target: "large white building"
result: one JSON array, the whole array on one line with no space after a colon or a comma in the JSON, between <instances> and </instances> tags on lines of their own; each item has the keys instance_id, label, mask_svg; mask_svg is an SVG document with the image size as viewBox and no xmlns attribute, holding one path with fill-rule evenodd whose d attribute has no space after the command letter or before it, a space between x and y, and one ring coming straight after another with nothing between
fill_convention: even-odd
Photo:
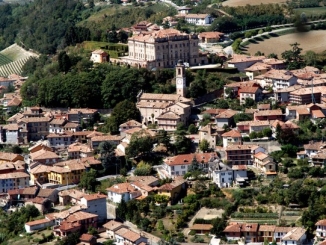
<instances>
[{"instance_id":1,"label":"large white building","mask_svg":"<svg viewBox=\"0 0 326 245\"><path fill-rule=\"evenodd\" d=\"M166 29L164 30L155 31L145 34L141 33L133 36L128 39L128 45L129 55L121 58L121 61L132 66L144 67L150 69L157 68L174 67L180 59L192 65L207 64L207 56L200 57L199 53L198 44L199 40L197 34L186 34L174 29Z\"/></svg>"},{"instance_id":2,"label":"large white building","mask_svg":"<svg viewBox=\"0 0 326 245\"><path fill-rule=\"evenodd\" d=\"M80 200L80 204L85 205L87 208L84 210L87 212L98 215L98 220L101 222L106 220L107 218L107 214L106 195L98 194L91 194L87 195L84 195Z\"/></svg>"},{"instance_id":3,"label":"large white building","mask_svg":"<svg viewBox=\"0 0 326 245\"><path fill-rule=\"evenodd\" d=\"M188 14L186 15L185 16L185 21L188 23L198 25L207 25L211 24L211 16L208 14Z\"/></svg>"}]
</instances>

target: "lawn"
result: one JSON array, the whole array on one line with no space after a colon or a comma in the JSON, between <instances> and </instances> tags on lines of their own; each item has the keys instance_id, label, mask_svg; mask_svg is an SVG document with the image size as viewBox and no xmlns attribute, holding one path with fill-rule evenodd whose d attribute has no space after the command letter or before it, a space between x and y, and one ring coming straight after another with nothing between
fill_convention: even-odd
<instances>
[{"instance_id":1,"label":"lawn","mask_svg":"<svg viewBox=\"0 0 326 245\"><path fill-rule=\"evenodd\" d=\"M109 54L111 58L118 58L119 56L123 56L124 54L128 52L128 46L125 44L119 44L104 42L86 41L82 43L82 47L86 50L91 51L93 51L97 49L101 49L105 51Z\"/></svg>"},{"instance_id":2,"label":"lawn","mask_svg":"<svg viewBox=\"0 0 326 245\"><path fill-rule=\"evenodd\" d=\"M293 10L296 11L294 12L301 14L301 13L305 13L307 17L308 16L312 16L316 15L318 16L322 14L325 14L326 12L326 8L325 6L323 7L306 8L301 8Z\"/></svg>"},{"instance_id":3,"label":"lawn","mask_svg":"<svg viewBox=\"0 0 326 245\"><path fill-rule=\"evenodd\" d=\"M248 5L246 4L253 5L267 4L272 3L285 4L286 2L286 0L228 0L224 2L223 1L223 6L228 6L232 7L243 6Z\"/></svg>"},{"instance_id":4,"label":"lawn","mask_svg":"<svg viewBox=\"0 0 326 245\"><path fill-rule=\"evenodd\" d=\"M253 55L258 51L260 51L267 55L271 53L274 53L281 57L281 53L285 51L290 49L290 45L296 42L300 44L300 48L304 49L302 50L303 55L306 51L311 50L318 53L326 50L325 46L323 42L315 42L315 40L325 40L326 36L326 30L319 30L317 31L312 31L305 33L294 33L280 36L267 39L263 41L255 43L250 43L247 47L246 53Z\"/></svg>"}]
</instances>

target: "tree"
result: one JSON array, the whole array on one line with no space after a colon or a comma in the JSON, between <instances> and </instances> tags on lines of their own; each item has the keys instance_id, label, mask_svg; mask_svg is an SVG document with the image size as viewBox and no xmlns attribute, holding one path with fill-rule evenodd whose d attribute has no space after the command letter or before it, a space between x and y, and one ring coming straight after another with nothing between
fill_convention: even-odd
<instances>
[{"instance_id":1,"label":"tree","mask_svg":"<svg viewBox=\"0 0 326 245\"><path fill-rule=\"evenodd\" d=\"M146 163L143 161L141 161L137 166L137 167L134 172L134 175L137 176L149 176L151 174L152 170L152 168L150 164Z\"/></svg>"},{"instance_id":2,"label":"tree","mask_svg":"<svg viewBox=\"0 0 326 245\"><path fill-rule=\"evenodd\" d=\"M90 191L95 191L95 188L97 184L96 175L96 171L94 169L90 169L92 170L82 173L80 180L79 187L84 188Z\"/></svg>"},{"instance_id":3,"label":"tree","mask_svg":"<svg viewBox=\"0 0 326 245\"><path fill-rule=\"evenodd\" d=\"M272 136L272 129L270 128L264 128L262 131L264 137L268 137L268 138Z\"/></svg>"},{"instance_id":4,"label":"tree","mask_svg":"<svg viewBox=\"0 0 326 245\"><path fill-rule=\"evenodd\" d=\"M235 123L237 123L241 121L251 121L253 118L253 116L249 114L243 113L239 113L234 115L234 119Z\"/></svg>"},{"instance_id":5,"label":"tree","mask_svg":"<svg viewBox=\"0 0 326 245\"><path fill-rule=\"evenodd\" d=\"M313 66L315 67L317 63L317 54L313 51L307 51L303 57L304 61L306 66Z\"/></svg>"},{"instance_id":6,"label":"tree","mask_svg":"<svg viewBox=\"0 0 326 245\"><path fill-rule=\"evenodd\" d=\"M170 135L166 132L168 131L163 130L159 130L156 135L156 139L158 144L163 144L167 149L169 151L171 147L171 140Z\"/></svg>"},{"instance_id":7,"label":"tree","mask_svg":"<svg viewBox=\"0 0 326 245\"><path fill-rule=\"evenodd\" d=\"M155 139L150 135L143 130L132 135L130 142L127 148L126 149L126 156L129 158L138 158L142 159L143 157L147 157L151 152L153 148L153 144L155 143Z\"/></svg>"},{"instance_id":8,"label":"tree","mask_svg":"<svg viewBox=\"0 0 326 245\"><path fill-rule=\"evenodd\" d=\"M257 137L257 133L254 131L253 131L249 134L249 138L252 139L256 139Z\"/></svg>"},{"instance_id":9,"label":"tree","mask_svg":"<svg viewBox=\"0 0 326 245\"><path fill-rule=\"evenodd\" d=\"M287 154L289 158L290 157L296 157L296 153L298 152L298 147L295 146L290 144L285 145L281 146L281 150L285 153L283 154Z\"/></svg>"},{"instance_id":10,"label":"tree","mask_svg":"<svg viewBox=\"0 0 326 245\"><path fill-rule=\"evenodd\" d=\"M177 152L177 154L183 154L190 153L192 145L192 143L191 139L186 137L185 135L180 134L175 136L175 141L174 145Z\"/></svg>"},{"instance_id":11,"label":"tree","mask_svg":"<svg viewBox=\"0 0 326 245\"><path fill-rule=\"evenodd\" d=\"M229 103L227 101L223 99L219 99L215 104L216 106L216 108L224 109L228 109L229 107Z\"/></svg>"},{"instance_id":12,"label":"tree","mask_svg":"<svg viewBox=\"0 0 326 245\"><path fill-rule=\"evenodd\" d=\"M112 111L112 112L106 123L107 124L106 126L111 133L111 134L115 134L119 133L119 125L132 119L139 121L140 119L140 113L138 109L134 103L127 100L124 100L116 105Z\"/></svg>"},{"instance_id":13,"label":"tree","mask_svg":"<svg viewBox=\"0 0 326 245\"><path fill-rule=\"evenodd\" d=\"M80 241L80 233L78 232L74 232L65 237L63 239L56 242L55 245L69 245L78 244Z\"/></svg>"},{"instance_id":14,"label":"tree","mask_svg":"<svg viewBox=\"0 0 326 245\"><path fill-rule=\"evenodd\" d=\"M22 154L23 152L23 150L21 149L22 148L17 145L15 145L11 148L11 152L17 154Z\"/></svg>"},{"instance_id":15,"label":"tree","mask_svg":"<svg viewBox=\"0 0 326 245\"><path fill-rule=\"evenodd\" d=\"M244 106L247 108L249 108L255 105L255 100L251 99L253 98L246 97L245 100Z\"/></svg>"},{"instance_id":16,"label":"tree","mask_svg":"<svg viewBox=\"0 0 326 245\"><path fill-rule=\"evenodd\" d=\"M205 139L204 139L199 143L199 147L202 152L207 152L207 150L208 150L210 146L208 141Z\"/></svg>"},{"instance_id":17,"label":"tree","mask_svg":"<svg viewBox=\"0 0 326 245\"><path fill-rule=\"evenodd\" d=\"M100 143L98 148L100 153L100 159L102 163L102 165L106 173L108 172L109 168L111 168L117 164L117 158L115 154L115 148L117 148L108 141L105 141Z\"/></svg>"},{"instance_id":18,"label":"tree","mask_svg":"<svg viewBox=\"0 0 326 245\"><path fill-rule=\"evenodd\" d=\"M59 71L66 73L68 72L71 66L71 62L69 56L67 55L65 51L63 51L59 53L58 58L59 67Z\"/></svg>"},{"instance_id":19,"label":"tree","mask_svg":"<svg viewBox=\"0 0 326 245\"><path fill-rule=\"evenodd\" d=\"M193 124L190 124L188 128L188 132L191 134L196 134L198 132L198 128Z\"/></svg>"},{"instance_id":20,"label":"tree","mask_svg":"<svg viewBox=\"0 0 326 245\"><path fill-rule=\"evenodd\" d=\"M283 59L285 59L288 64L288 68L289 70L298 69L303 65L302 58L301 54L302 48L299 48L300 44L296 42L292 44L289 45L293 48L291 50L287 50L282 53L281 55Z\"/></svg>"}]
</instances>

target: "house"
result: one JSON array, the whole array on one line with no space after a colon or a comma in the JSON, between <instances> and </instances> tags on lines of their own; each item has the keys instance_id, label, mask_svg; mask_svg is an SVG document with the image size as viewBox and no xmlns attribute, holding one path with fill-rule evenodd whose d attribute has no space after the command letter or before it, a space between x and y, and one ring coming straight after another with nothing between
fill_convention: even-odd
<instances>
[{"instance_id":1,"label":"house","mask_svg":"<svg viewBox=\"0 0 326 245\"><path fill-rule=\"evenodd\" d=\"M85 194L84 192L74 189L67 189L69 190L65 190L58 193L59 197L59 201L60 205L66 205L69 203L75 204L79 204L81 199Z\"/></svg>"},{"instance_id":2,"label":"house","mask_svg":"<svg viewBox=\"0 0 326 245\"><path fill-rule=\"evenodd\" d=\"M122 227L115 232L115 244L118 245L126 245L124 244L133 245L137 245L141 244L142 245L147 243L147 238L142 236L139 234L129 229Z\"/></svg>"},{"instance_id":3,"label":"house","mask_svg":"<svg viewBox=\"0 0 326 245\"><path fill-rule=\"evenodd\" d=\"M305 145L303 146L307 156L310 158L314 155L315 155L320 151L326 147L326 143L325 143L321 141L317 142L311 141L307 144L303 144Z\"/></svg>"},{"instance_id":4,"label":"house","mask_svg":"<svg viewBox=\"0 0 326 245\"><path fill-rule=\"evenodd\" d=\"M46 198L50 200L51 202L55 204L58 203L58 190L54 189L40 189L38 194L37 197Z\"/></svg>"},{"instance_id":5,"label":"house","mask_svg":"<svg viewBox=\"0 0 326 245\"><path fill-rule=\"evenodd\" d=\"M53 219L51 220L47 218L43 218L45 219L36 220L25 223L25 229L26 233L31 233L35 232L39 230L42 230L48 227L54 226L55 224L54 220Z\"/></svg>"},{"instance_id":6,"label":"house","mask_svg":"<svg viewBox=\"0 0 326 245\"><path fill-rule=\"evenodd\" d=\"M292 227L280 227L276 226L275 228L274 235L274 242L275 240L278 244L281 240L283 236L284 237L287 233L293 229Z\"/></svg>"},{"instance_id":7,"label":"house","mask_svg":"<svg viewBox=\"0 0 326 245\"><path fill-rule=\"evenodd\" d=\"M46 150L47 149L43 149L38 151L37 151L29 154L29 158L27 162L27 164L30 164L34 162L39 162L37 163L48 165L50 166L57 162L61 159L55 152Z\"/></svg>"},{"instance_id":8,"label":"house","mask_svg":"<svg viewBox=\"0 0 326 245\"><path fill-rule=\"evenodd\" d=\"M162 30L159 30L148 33L140 33L134 35L128 39L128 45L129 55L125 57L121 58L121 62L132 66L145 67L149 69L156 68L164 68L175 67L179 60L181 59L191 65L197 65L202 62L207 64L207 57L203 60L199 57L198 42L198 36L195 34L189 34L183 33L175 29L166 29Z\"/></svg>"},{"instance_id":9,"label":"house","mask_svg":"<svg viewBox=\"0 0 326 245\"><path fill-rule=\"evenodd\" d=\"M29 187L29 176L27 173L21 172L14 172L12 173L0 174L0 192L5 193L9 191L10 190L24 188Z\"/></svg>"},{"instance_id":10,"label":"house","mask_svg":"<svg viewBox=\"0 0 326 245\"><path fill-rule=\"evenodd\" d=\"M97 244L97 240L96 236L94 236L90 234L84 234L86 233L82 234L80 238L78 239L80 239L80 243L76 244L79 245L93 245Z\"/></svg>"},{"instance_id":11,"label":"house","mask_svg":"<svg viewBox=\"0 0 326 245\"><path fill-rule=\"evenodd\" d=\"M63 185L74 184L79 183L82 174L90 168L90 167L87 162L83 162L78 159L72 159L74 160L69 160L57 163L49 169L48 179L50 183L58 184Z\"/></svg>"},{"instance_id":12,"label":"house","mask_svg":"<svg viewBox=\"0 0 326 245\"><path fill-rule=\"evenodd\" d=\"M107 218L107 209L106 200L107 196L105 195L100 194L96 193L98 194L94 194L84 195L84 196L80 198L80 200L79 204L84 205L87 207L85 210L87 212L98 215L98 221L101 222L105 221Z\"/></svg>"},{"instance_id":13,"label":"house","mask_svg":"<svg viewBox=\"0 0 326 245\"><path fill-rule=\"evenodd\" d=\"M63 133L64 131L64 126L67 122L68 121L64 118L60 118L58 119L54 119L50 121L49 126L49 133Z\"/></svg>"},{"instance_id":14,"label":"house","mask_svg":"<svg viewBox=\"0 0 326 245\"><path fill-rule=\"evenodd\" d=\"M239 92L241 88L250 87L262 87L258 81L254 80L253 81L239 82L235 82L224 85L224 98L229 98L229 97L233 98L237 98L240 96L239 93Z\"/></svg>"},{"instance_id":15,"label":"house","mask_svg":"<svg viewBox=\"0 0 326 245\"><path fill-rule=\"evenodd\" d=\"M198 153L194 154L182 154L171 157L168 157L162 161L164 161L164 164L160 166L162 167L157 168L158 173L161 178L172 178L176 176L181 176L185 175L188 171L189 167L194 160L196 160L202 169L208 169L208 162L212 159L210 158L215 157L215 155L210 153Z\"/></svg>"},{"instance_id":16,"label":"house","mask_svg":"<svg viewBox=\"0 0 326 245\"><path fill-rule=\"evenodd\" d=\"M272 175L270 174L276 175L276 164L273 160L273 158L263 152L259 152L254 155L254 165L261 171L267 175Z\"/></svg>"},{"instance_id":17,"label":"house","mask_svg":"<svg viewBox=\"0 0 326 245\"><path fill-rule=\"evenodd\" d=\"M46 213L51 209L52 205L51 201L49 199L40 197L34 197L36 198L26 200L25 203L25 205L32 205L36 207L39 211L42 214Z\"/></svg>"},{"instance_id":18,"label":"house","mask_svg":"<svg viewBox=\"0 0 326 245\"><path fill-rule=\"evenodd\" d=\"M242 136L240 132L237 130L233 129L229 131L222 134L223 143L223 147L225 148L230 145L241 145L242 143Z\"/></svg>"},{"instance_id":19,"label":"house","mask_svg":"<svg viewBox=\"0 0 326 245\"><path fill-rule=\"evenodd\" d=\"M274 240L274 234L276 226L274 225L259 225L258 234L260 243L261 242L266 242L264 241L273 242Z\"/></svg>"},{"instance_id":20,"label":"house","mask_svg":"<svg viewBox=\"0 0 326 245\"><path fill-rule=\"evenodd\" d=\"M320 239L325 238L326 236L326 219L322 219L324 220L320 220L315 224L316 228L316 237Z\"/></svg>"},{"instance_id":21,"label":"house","mask_svg":"<svg viewBox=\"0 0 326 245\"><path fill-rule=\"evenodd\" d=\"M234 115L238 113L237 112L230 109L229 109L222 112L215 116L215 121L217 126L223 129L224 125L229 126L229 127L234 125Z\"/></svg>"},{"instance_id":22,"label":"house","mask_svg":"<svg viewBox=\"0 0 326 245\"><path fill-rule=\"evenodd\" d=\"M138 122L135 120L130 120L126 122L119 125L120 136L125 136L125 133L123 133L127 130L135 128L142 128L142 124Z\"/></svg>"},{"instance_id":23,"label":"house","mask_svg":"<svg viewBox=\"0 0 326 245\"><path fill-rule=\"evenodd\" d=\"M30 184L32 185L36 185L38 181L39 184L48 183L48 174L50 171L51 166L37 163L31 165L29 170L30 176Z\"/></svg>"},{"instance_id":24,"label":"house","mask_svg":"<svg viewBox=\"0 0 326 245\"><path fill-rule=\"evenodd\" d=\"M290 134L288 135L295 134L293 135L298 135L299 133L300 127L293 122L292 121L288 121L284 122L277 120L275 120L271 125L272 132L274 137L276 137L276 133L278 125L280 126L282 131L288 133Z\"/></svg>"},{"instance_id":25,"label":"house","mask_svg":"<svg viewBox=\"0 0 326 245\"><path fill-rule=\"evenodd\" d=\"M268 104L259 104L258 103L257 108L259 111L266 110L270 110L271 108L271 104L267 103Z\"/></svg>"},{"instance_id":26,"label":"house","mask_svg":"<svg viewBox=\"0 0 326 245\"><path fill-rule=\"evenodd\" d=\"M223 163L219 160L218 161L217 159L212 162L209 163L210 167L209 168L209 173L214 182L219 188L228 187L232 186L234 179L234 177L233 172L231 167Z\"/></svg>"},{"instance_id":27,"label":"house","mask_svg":"<svg viewBox=\"0 0 326 245\"><path fill-rule=\"evenodd\" d=\"M220 39L224 37L224 33L218 32L202 32L198 34L198 36L200 43L216 43L220 41Z\"/></svg>"},{"instance_id":28,"label":"house","mask_svg":"<svg viewBox=\"0 0 326 245\"><path fill-rule=\"evenodd\" d=\"M49 122L50 122L52 118L46 117L39 117L38 114L33 112L33 115L27 118L25 117L21 119L18 123L19 127L21 127L22 128L21 133L25 132L27 133L22 136L23 138L24 143L28 143L31 141L37 141L43 139L48 135L49 131Z\"/></svg>"},{"instance_id":29,"label":"house","mask_svg":"<svg viewBox=\"0 0 326 245\"><path fill-rule=\"evenodd\" d=\"M289 95L289 102L293 104L304 105L304 104L317 103L321 103L322 93L326 88L326 86L318 86L320 87L301 88L290 92Z\"/></svg>"},{"instance_id":30,"label":"house","mask_svg":"<svg viewBox=\"0 0 326 245\"><path fill-rule=\"evenodd\" d=\"M290 231L287 234L281 238L281 245L287 245L291 244L296 245L303 245L306 240L306 230L300 227L295 227Z\"/></svg>"},{"instance_id":31,"label":"house","mask_svg":"<svg viewBox=\"0 0 326 245\"><path fill-rule=\"evenodd\" d=\"M51 133L47 135L47 138L50 143L50 146L54 148L65 148L69 145L73 143L75 141L74 136L71 132L64 132L62 133Z\"/></svg>"},{"instance_id":32,"label":"house","mask_svg":"<svg viewBox=\"0 0 326 245\"><path fill-rule=\"evenodd\" d=\"M241 72L245 72L245 69L251 66L257 62L262 62L265 58L265 56L252 56L244 55L234 54L231 60L228 61L228 67L235 68L236 68Z\"/></svg>"},{"instance_id":33,"label":"house","mask_svg":"<svg viewBox=\"0 0 326 245\"><path fill-rule=\"evenodd\" d=\"M82 120L83 121L86 123L87 123L94 118L97 113L98 115L98 111L97 109L81 108L69 108L67 114L67 120L70 122L81 124Z\"/></svg>"},{"instance_id":34,"label":"house","mask_svg":"<svg viewBox=\"0 0 326 245\"><path fill-rule=\"evenodd\" d=\"M257 242L258 240L258 226L260 226L256 223L248 223L244 224L234 223L235 224L231 224L225 228L223 232L224 232L225 235L227 240L240 240L243 236L246 243L251 242Z\"/></svg>"},{"instance_id":35,"label":"house","mask_svg":"<svg viewBox=\"0 0 326 245\"><path fill-rule=\"evenodd\" d=\"M153 176L129 176L127 180L129 183L138 182L144 185L151 186L149 187L154 187L158 185L159 183L159 179Z\"/></svg>"},{"instance_id":36,"label":"house","mask_svg":"<svg viewBox=\"0 0 326 245\"><path fill-rule=\"evenodd\" d=\"M90 139L90 142L92 149L96 149L101 144L99 143L105 142L109 142L114 145L118 145L121 141L123 137L119 135L103 135L101 136L95 136Z\"/></svg>"},{"instance_id":37,"label":"house","mask_svg":"<svg viewBox=\"0 0 326 245\"><path fill-rule=\"evenodd\" d=\"M211 229L213 228L213 225L209 224L195 224L189 228L191 231L195 231L196 234L210 234Z\"/></svg>"},{"instance_id":38,"label":"house","mask_svg":"<svg viewBox=\"0 0 326 245\"><path fill-rule=\"evenodd\" d=\"M278 120L282 121L283 119L283 114L281 109L277 109L275 110L269 110L259 111L254 113L254 121L274 120Z\"/></svg>"},{"instance_id":39,"label":"house","mask_svg":"<svg viewBox=\"0 0 326 245\"><path fill-rule=\"evenodd\" d=\"M100 49L98 50L96 50L92 52L90 60L94 62L95 63L104 63L109 61L109 57L108 53Z\"/></svg>"},{"instance_id":40,"label":"house","mask_svg":"<svg viewBox=\"0 0 326 245\"><path fill-rule=\"evenodd\" d=\"M114 240L116 240L115 236L115 232L121 228L127 228L127 226L126 226L122 223L114 220L110 220L110 221L104 224L103 226L106 230L106 233L109 239Z\"/></svg>"},{"instance_id":41,"label":"house","mask_svg":"<svg viewBox=\"0 0 326 245\"><path fill-rule=\"evenodd\" d=\"M15 162L19 160L22 161L24 161L24 157L18 154L4 152L0 152L0 160L2 161Z\"/></svg>"},{"instance_id":42,"label":"house","mask_svg":"<svg viewBox=\"0 0 326 245\"><path fill-rule=\"evenodd\" d=\"M247 165L233 165L232 167L234 179L234 183L239 186L242 187L246 186L248 183L247 169Z\"/></svg>"},{"instance_id":43,"label":"house","mask_svg":"<svg viewBox=\"0 0 326 245\"><path fill-rule=\"evenodd\" d=\"M263 62L257 62L255 63L249 67L244 69L246 73L246 74L249 78L249 80L253 80L256 76L261 75L265 73L271 69L271 65L267 64L266 64Z\"/></svg>"},{"instance_id":44,"label":"house","mask_svg":"<svg viewBox=\"0 0 326 245\"><path fill-rule=\"evenodd\" d=\"M67 132L75 132L79 131L80 127L80 124L79 123L67 122L63 127L64 131Z\"/></svg>"},{"instance_id":45,"label":"house","mask_svg":"<svg viewBox=\"0 0 326 245\"><path fill-rule=\"evenodd\" d=\"M182 7L178 7L178 13L181 14L188 14L189 12L192 8L184 6L180 6Z\"/></svg>"},{"instance_id":46,"label":"house","mask_svg":"<svg viewBox=\"0 0 326 245\"><path fill-rule=\"evenodd\" d=\"M215 148L216 145L221 138L221 136L224 132L224 129L222 128L217 127L215 124L211 123L210 123L205 126L200 128L199 131L199 141L206 140L208 143L209 141L210 148Z\"/></svg>"},{"instance_id":47,"label":"house","mask_svg":"<svg viewBox=\"0 0 326 245\"><path fill-rule=\"evenodd\" d=\"M67 150L68 152L68 157L71 159L83 158L88 157L92 157L93 155L93 151L88 144L83 144L78 142L72 143L74 144L69 145Z\"/></svg>"},{"instance_id":48,"label":"house","mask_svg":"<svg viewBox=\"0 0 326 245\"><path fill-rule=\"evenodd\" d=\"M270 121L266 120L262 121L251 121L249 124L249 133L255 132L257 133L262 131L266 128L270 128Z\"/></svg>"},{"instance_id":49,"label":"house","mask_svg":"<svg viewBox=\"0 0 326 245\"><path fill-rule=\"evenodd\" d=\"M288 87L287 87L277 90L274 91L274 97L275 101L282 103L284 103L289 102L290 96L290 92L294 91L298 89L302 88L302 86L298 84L299 85L295 85Z\"/></svg>"},{"instance_id":50,"label":"house","mask_svg":"<svg viewBox=\"0 0 326 245\"><path fill-rule=\"evenodd\" d=\"M33 187L29 187L18 189L9 190L8 192L7 192L9 196L9 200L11 201L18 200L24 200L31 199L36 197L38 191L38 187L34 186Z\"/></svg>"},{"instance_id":51,"label":"house","mask_svg":"<svg viewBox=\"0 0 326 245\"><path fill-rule=\"evenodd\" d=\"M280 89L287 88L296 84L298 79L297 77L293 75L293 73L287 70L279 70L273 69L260 76L257 76L256 79L261 79L261 83L263 87L267 86L273 88L273 91L276 91Z\"/></svg>"},{"instance_id":52,"label":"house","mask_svg":"<svg viewBox=\"0 0 326 245\"><path fill-rule=\"evenodd\" d=\"M201 25L207 25L211 24L211 16L208 14L186 14L184 17L185 21L190 24Z\"/></svg>"},{"instance_id":53,"label":"house","mask_svg":"<svg viewBox=\"0 0 326 245\"><path fill-rule=\"evenodd\" d=\"M126 202L127 202L140 196L141 196L141 192L129 183L119 183L121 184L116 184L111 187L106 189L108 192L108 199L113 202L116 203L120 203L122 199L123 200Z\"/></svg>"},{"instance_id":54,"label":"house","mask_svg":"<svg viewBox=\"0 0 326 245\"><path fill-rule=\"evenodd\" d=\"M261 100L262 100L262 89L259 87L242 87L244 88L240 88L239 92L240 98L240 104L244 104L245 103L247 98L249 98L257 102Z\"/></svg>"},{"instance_id":55,"label":"house","mask_svg":"<svg viewBox=\"0 0 326 245\"><path fill-rule=\"evenodd\" d=\"M3 130L5 133L4 137L3 137L2 141L7 144L15 144L17 145L24 142L23 141L22 135L20 131L22 128L17 124L8 124L3 126Z\"/></svg>"},{"instance_id":56,"label":"house","mask_svg":"<svg viewBox=\"0 0 326 245\"><path fill-rule=\"evenodd\" d=\"M163 195L168 196L171 204L175 204L179 199L182 194L186 194L187 187L186 180L184 180L182 176L181 176L174 178L171 183L167 183L157 188L157 191L158 195Z\"/></svg>"},{"instance_id":57,"label":"house","mask_svg":"<svg viewBox=\"0 0 326 245\"><path fill-rule=\"evenodd\" d=\"M313 154L311 157L312 164L315 166L324 167L326 166L326 153L324 152L319 152L321 153Z\"/></svg>"},{"instance_id":58,"label":"house","mask_svg":"<svg viewBox=\"0 0 326 245\"><path fill-rule=\"evenodd\" d=\"M97 228L97 222L98 216L95 214L91 214L83 211L79 211L72 214L71 214L63 221L60 224L53 227L53 231L55 236L65 237L74 232L83 232L87 231L89 227L92 227Z\"/></svg>"},{"instance_id":59,"label":"house","mask_svg":"<svg viewBox=\"0 0 326 245\"><path fill-rule=\"evenodd\" d=\"M229 145L225 148L226 158L227 162L233 165L252 165L254 160L254 155L259 152L265 152L264 148L261 147L256 145Z\"/></svg>"}]
</instances>

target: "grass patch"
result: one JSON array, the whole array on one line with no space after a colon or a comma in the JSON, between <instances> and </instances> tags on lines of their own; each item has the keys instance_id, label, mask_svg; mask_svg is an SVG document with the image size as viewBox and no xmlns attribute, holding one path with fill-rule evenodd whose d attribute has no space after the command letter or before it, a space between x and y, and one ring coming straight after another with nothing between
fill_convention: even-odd
<instances>
[{"instance_id":1,"label":"grass patch","mask_svg":"<svg viewBox=\"0 0 326 245\"><path fill-rule=\"evenodd\" d=\"M308 16L317 16L321 15L326 14L326 8L325 6L323 7L306 8L300 8L293 10L296 12L294 13L302 14L300 13L305 13L307 17Z\"/></svg>"},{"instance_id":2,"label":"grass patch","mask_svg":"<svg viewBox=\"0 0 326 245\"><path fill-rule=\"evenodd\" d=\"M120 44L105 42L87 41L86 41L82 43L82 47L86 50L91 51L98 49L101 49L105 51L109 54L111 58L117 58L121 56L124 56L128 51L128 46L125 44Z\"/></svg>"}]
</instances>

